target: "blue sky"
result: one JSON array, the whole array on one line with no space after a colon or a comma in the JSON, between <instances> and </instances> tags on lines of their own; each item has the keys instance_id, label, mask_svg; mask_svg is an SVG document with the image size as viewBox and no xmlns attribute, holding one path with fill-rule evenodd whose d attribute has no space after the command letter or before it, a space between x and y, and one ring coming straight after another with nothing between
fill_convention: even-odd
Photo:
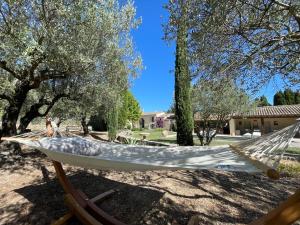
<instances>
[{"instance_id":1,"label":"blue sky","mask_svg":"<svg viewBox=\"0 0 300 225\"><path fill-rule=\"evenodd\" d=\"M168 19L168 12L162 7L168 0L136 0L135 4L137 8L137 16L142 18L142 23L138 29L132 33L136 47L142 56L145 68L142 72L139 78L133 81L131 90L139 102L141 107L144 112L164 111L170 108L174 94L174 72L173 74L175 59L175 45L174 43L170 46L162 39L163 35L162 24ZM257 96L265 95L268 99L269 103L273 104L273 94L284 87L284 84L278 79L276 79L272 81L258 92Z\"/></svg>"},{"instance_id":2,"label":"blue sky","mask_svg":"<svg viewBox=\"0 0 300 225\"><path fill-rule=\"evenodd\" d=\"M137 49L141 54L145 68L138 79L134 80L132 88L132 92L139 102L143 111L145 112L166 110L170 107L174 93L174 75L170 71L174 69L175 50L174 43L172 46L168 46L166 42L162 39L163 35L162 24L168 16L166 10L162 8L163 4L168 1L156 0L152 1L148 0L136 0L135 4L137 8L137 16L142 18L142 23L139 28L133 32L133 36Z\"/></svg>"}]
</instances>

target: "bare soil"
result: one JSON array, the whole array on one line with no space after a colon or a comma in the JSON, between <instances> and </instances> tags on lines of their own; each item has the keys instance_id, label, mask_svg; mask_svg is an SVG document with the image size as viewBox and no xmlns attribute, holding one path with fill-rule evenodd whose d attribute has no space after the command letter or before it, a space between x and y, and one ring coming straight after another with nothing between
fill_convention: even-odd
<instances>
[{"instance_id":1,"label":"bare soil","mask_svg":"<svg viewBox=\"0 0 300 225\"><path fill-rule=\"evenodd\" d=\"M102 208L123 222L134 225L140 224L157 225L186 225L193 216L197 216L198 224L246 224L261 216L273 208L300 187L300 179L288 177L275 181L270 180L262 174L251 174L240 172L210 171L206 170L196 171L183 170L175 171L164 171L130 172L90 170L64 165L67 173L72 183L91 197L110 189L117 188L119 192L99 205ZM67 209L63 201L63 191L57 180L50 160L40 153L31 149L18 149L18 146L3 142L0 147L0 224L49 224L65 214ZM80 224L75 218L70 224Z\"/></svg>"}]
</instances>

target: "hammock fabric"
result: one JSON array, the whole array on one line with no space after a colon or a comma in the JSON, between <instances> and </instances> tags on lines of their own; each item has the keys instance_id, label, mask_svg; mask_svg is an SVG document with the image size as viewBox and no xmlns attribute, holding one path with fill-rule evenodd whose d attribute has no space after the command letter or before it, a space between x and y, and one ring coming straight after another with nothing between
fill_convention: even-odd
<instances>
[{"instance_id":1,"label":"hammock fabric","mask_svg":"<svg viewBox=\"0 0 300 225\"><path fill-rule=\"evenodd\" d=\"M75 137L63 138L43 138L39 140L18 140L18 142L39 150L46 154L50 159L86 168L124 170L137 170L180 169L219 169L237 171L258 172L259 170L241 157L230 150L229 146L209 147L198 147L194 146L186 147L168 147L146 146L142 146L118 144L93 140L89 140L81 137Z\"/></svg>"},{"instance_id":2,"label":"hammock fabric","mask_svg":"<svg viewBox=\"0 0 300 225\"><path fill-rule=\"evenodd\" d=\"M258 138L252 139L228 146L187 146L165 147L138 145L128 145L105 142L80 137L74 135L62 134L63 137L56 138L43 137L43 133L29 133L5 139L8 140L13 140L44 152L50 159L57 161L87 168L123 170L143 170L176 169L218 169L232 171L259 172L260 171L266 172L269 177L274 178L279 178L279 174L276 169L284 152L300 126L300 120L295 124L273 133Z\"/></svg>"}]
</instances>

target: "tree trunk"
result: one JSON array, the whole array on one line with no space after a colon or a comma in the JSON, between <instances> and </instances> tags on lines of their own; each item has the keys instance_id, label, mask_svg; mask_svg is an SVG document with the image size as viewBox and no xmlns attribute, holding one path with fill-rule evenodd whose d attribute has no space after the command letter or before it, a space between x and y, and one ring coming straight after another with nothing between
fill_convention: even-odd
<instances>
[{"instance_id":1,"label":"tree trunk","mask_svg":"<svg viewBox=\"0 0 300 225\"><path fill-rule=\"evenodd\" d=\"M19 81L16 85L15 92L12 97L12 99L9 103L9 105L5 108L4 113L2 117L2 136L9 136L16 135L17 133L16 125L21 108L25 100L30 89L29 82L27 81Z\"/></svg>"},{"instance_id":2,"label":"tree trunk","mask_svg":"<svg viewBox=\"0 0 300 225\"><path fill-rule=\"evenodd\" d=\"M33 119L37 117L42 116L39 112L39 109L46 104L43 98L41 98L38 103L33 104L30 108L30 110L26 112L26 113L20 120L20 124L18 128L18 129L21 133L25 132L25 131L29 124Z\"/></svg>"},{"instance_id":3,"label":"tree trunk","mask_svg":"<svg viewBox=\"0 0 300 225\"><path fill-rule=\"evenodd\" d=\"M88 126L86 122L86 116L82 116L81 119L81 124L83 129L84 135L88 135L89 133Z\"/></svg>"},{"instance_id":4,"label":"tree trunk","mask_svg":"<svg viewBox=\"0 0 300 225\"><path fill-rule=\"evenodd\" d=\"M18 128L18 132L19 131L22 133L24 133L26 130L28 126L33 119L37 117L38 116L36 116L33 114L28 114L28 111L25 116L20 119L20 123Z\"/></svg>"},{"instance_id":5,"label":"tree trunk","mask_svg":"<svg viewBox=\"0 0 300 225\"><path fill-rule=\"evenodd\" d=\"M211 136L210 136L208 140L206 145L210 145L210 144L215 136L217 135L217 131Z\"/></svg>"},{"instance_id":6,"label":"tree trunk","mask_svg":"<svg viewBox=\"0 0 300 225\"><path fill-rule=\"evenodd\" d=\"M64 97L68 97L67 96L66 94L58 94L50 101L47 100L43 97L38 100L40 101L36 103L31 106L29 111L26 112L25 116L20 119L20 124L18 128L19 131L21 132L25 132L26 129L30 122L34 119L38 117L42 117L47 115L49 111L50 111L57 101ZM47 108L45 112L41 114L39 111L39 109L47 105ZM59 126L59 124L56 125Z\"/></svg>"}]
</instances>

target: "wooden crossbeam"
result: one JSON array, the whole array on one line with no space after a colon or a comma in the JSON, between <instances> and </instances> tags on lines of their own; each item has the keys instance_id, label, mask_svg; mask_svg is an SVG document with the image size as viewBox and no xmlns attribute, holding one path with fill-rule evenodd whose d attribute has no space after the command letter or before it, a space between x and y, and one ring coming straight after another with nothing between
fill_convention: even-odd
<instances>
[{"instance_id":1,"label":"wooden crossbeam","mask_svg":"<svg viewBox=\"0 0 300 225\"><path fill-rule=\"evenodd\" d=\"M91 214L87 212L87 210L80 205L74 197L70 194L66 194L65 199L66 204L67 204L71 211L83 224L88 225L103 225L103 224L96 220Z\"/></svg>"}]
</instances>

